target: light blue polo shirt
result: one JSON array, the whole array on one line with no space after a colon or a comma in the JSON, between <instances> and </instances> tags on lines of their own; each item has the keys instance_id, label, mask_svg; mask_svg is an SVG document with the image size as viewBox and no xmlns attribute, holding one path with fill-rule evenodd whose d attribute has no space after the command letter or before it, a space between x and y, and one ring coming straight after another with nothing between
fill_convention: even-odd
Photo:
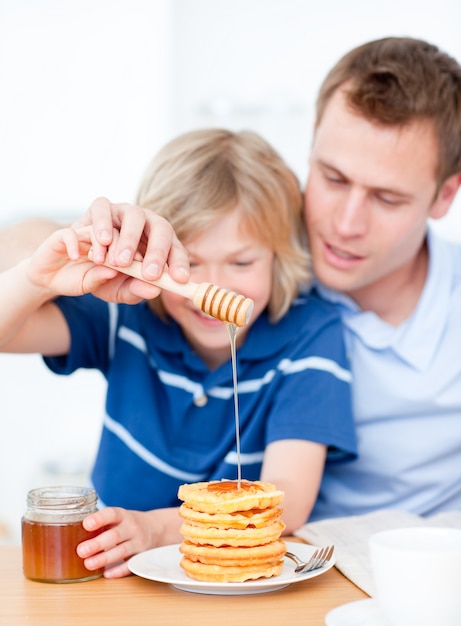
<instances>
[{"instance_id":1,"label":"light blue polo shirt","mask_svg":"<svg viewBox=\"0 0 461 626\"><path fill-rule=\"evenodd\" d=\"M352 463L327 467L322 484L320 497L311 519L360 514L381 508L397 508L424 515L446 510L461 510L461 246L443 240L428 230L429 266L427 281L416 309L409 319L396 328L386 323L371 312L363 312L347 297L322 287L320 291L324 298L337 304L345 326L345 337L353 373L353 404L360 456Z\"/></svg>"}]
</instances>

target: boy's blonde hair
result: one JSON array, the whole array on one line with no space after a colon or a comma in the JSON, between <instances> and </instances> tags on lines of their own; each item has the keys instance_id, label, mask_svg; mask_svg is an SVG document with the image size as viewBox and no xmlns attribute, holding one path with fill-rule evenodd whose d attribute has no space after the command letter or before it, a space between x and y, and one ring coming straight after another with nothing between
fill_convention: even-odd
<instances>
[{"instance_id":1,"label":"boy's blonde hair","mask_svg":"<svg viewBox=\"0 0 461 626\"><path fill-rule=\"evenodd\" d=\"M243 226L251 236L274 251L273 280L269 308L270 319L275 322L284 315L300 289L308 285L311 275L302 219L302 196L297 178L273 148L257 134L249 131L235 132L223 129L203 129L185 133L168 143L152 161L141 184L137 198L137 205L151 209L168 220L173 227L179 239L185 244L237 206L241 212ZM158 297L153 304L156 311L161 313Z\"/></svg>"}]
</instances>

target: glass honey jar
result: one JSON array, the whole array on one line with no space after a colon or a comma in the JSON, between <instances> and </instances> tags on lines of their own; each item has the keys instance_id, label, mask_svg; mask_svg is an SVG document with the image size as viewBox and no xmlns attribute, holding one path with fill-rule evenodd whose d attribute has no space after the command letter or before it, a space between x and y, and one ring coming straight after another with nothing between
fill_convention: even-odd
<instances>
[{"instance_id":1,"label":"glass honey jar","mask_svg":"<svg viewBox=\"0 0 461 626\"><path fill-rule=\"evenodd\" d=\"M85 568L83 561L77 554L76 549L78 544L97 535L101 531L89 532L83 528L82 521L85 517L97 510L97 495L94 489L85 487L63 486L50 486L30 490L27 495L27 509L22 519L22 535L23 569L25 577L35 581L61 583L86 581L101 577L103 569L92 571Z\"/></svg>"}]
</instances>

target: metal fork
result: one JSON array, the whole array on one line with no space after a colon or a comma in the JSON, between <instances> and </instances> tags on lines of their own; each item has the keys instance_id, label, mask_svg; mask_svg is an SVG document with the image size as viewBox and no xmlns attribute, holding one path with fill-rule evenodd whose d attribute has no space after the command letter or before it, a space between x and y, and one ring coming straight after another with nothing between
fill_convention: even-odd
<instances>
[{"instance_id":1,"label":"metal fork","mask_svg":"<svg viewBox=\"0 0 461 626\"><path fill-rule=\"evenodd\" d=\"M320 568L331 559L334 551L334 545L331 545L316 549L307 562L302 561L301 559L291 552L286 552L285 556L296 562L295 573L303 573Z\"/></svg>"}]
</instances>

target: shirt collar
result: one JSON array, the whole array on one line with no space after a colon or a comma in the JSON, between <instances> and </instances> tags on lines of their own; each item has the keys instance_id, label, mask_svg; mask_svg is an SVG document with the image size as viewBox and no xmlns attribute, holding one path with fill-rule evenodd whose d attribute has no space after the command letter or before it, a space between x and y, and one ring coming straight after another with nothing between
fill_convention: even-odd
<instances>
[{"instance_id":1,"label":"shirt collar","mask_svg":"<svg viewBox=\"0 0 461 626\"><path fill-rule=\"evenodd\" d=\"M286 315L275 325L270 322L267 311L263 311L258 318L252 325L244 344L237 351L239 360L247 359L251 361L268 358L284 348L287 343L293 339L292 326L298 315L303 315L302 311L306 298L300 297L293 305ZM194 353L185 339L180 327L174 320L170 319L166 321L159 319L148 307L145 302L145 315L149 317L149 324L147 328L152 329L151 333L155 333L155 346L166 353L175 354L181 354L186 361ZM153 329L152 324L153 318L155 320ZM277 332L273 332L276 327Z\"/></svg>"},{"instance_id":2,"label":"shirt collar","mask_svg":"<svg viewBox=\"0 0 461 626\"><path fill-rule=\"evenodd\" d=\"M293 327L301 327L305 318L305 306L308 299L313 296L309 293L301 295L294 301L286 314L275 324L270 321L266 310L253 323L244 344L237 351L237 359L243 362L244 360L251 361L265 360L275 355L283 350L287 344L293 341ZM149 308L144 302L144 314L149 318L146 324L149 333L155 334L154 342L158 349L170 354L182 354L185 362L192 366L197 367L197 359L202 362L193 351L187 342L178 324L173 320L164 321L159 318Z\"/></svg>"},{"instance_id":3,"label":"shirt collar","mask_svg":"<svg viewBox=\"0 0 461 626\"><path fill-rule=\"evenodd\" d=\"M433 357L445 328L443 322L445 316L444 311L448 311L452 277L449 255L443 241L434 234L429 227L427 235L429 258L428 273L425 284L417 305L411 316L397 327L387 324L373 312L363 310L350 298L342 293L334 291L322 285L317 286L323 297L337 304L345 325L351 333L357 336L370 348L380 350L388 348L392 350L402 359L417 369L425 369Z\"/></svg>"}]
</instances>

